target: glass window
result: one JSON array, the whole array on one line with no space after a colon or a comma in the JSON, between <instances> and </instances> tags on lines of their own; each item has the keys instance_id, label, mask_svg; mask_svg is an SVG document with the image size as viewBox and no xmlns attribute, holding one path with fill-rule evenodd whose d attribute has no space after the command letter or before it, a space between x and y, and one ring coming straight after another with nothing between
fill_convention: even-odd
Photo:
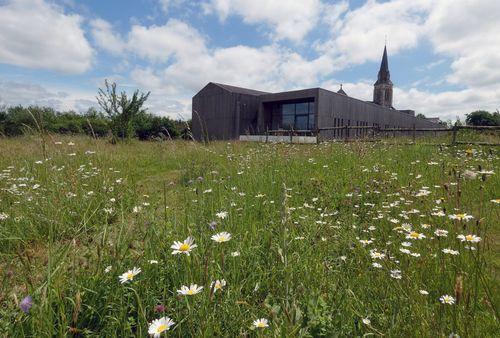
<instances>
[{"instance_id":1,"label":"glass window","mask_svg":"<svg viewBox=\"0 0 500 338\"><path fill-rule=\"evenodd\" d=\"M315 129L315 118L314 113L310 113L312 114L309 114L309 128L307 129Z\"/></svg>"},{"instance_id":2,"label":"glass window","mask_svg":"<svg viewBox=\"0 0 500 338\"><path fill-rule=\"evenodd\" d=\"M295 121L294 120L294 115L283 115L282 120L282 128L287 129L291 129L294 125Z\"/></svg>"},{"instance_id":3,"label":"glass window","mask_svg":"<svg viewBox=\"0 0 500 338\"><path fill-rule=\"evenodd\" d=\"M293 129L300 130L304 130L308 129L308 115L296 115L295 122L295 128Z\"/></svg>"},{"instance_id":4,"label":"glass window","mask_svg":"<svg viewBox=\"0 0 500 338\"><path fill-rule=\"evenodd\" d=\"M297 103L296 105L296 109L295 113L298 115L303 114L308 114L308 103L306 102L304 103Z\"/></svg>"},{"instance_id":5,"label":"glass window","mask_svg":"<svg viewBox=\"0 0 500 338\"><path fill-rule=\"evenodd\" d=\"M285 115L291 115L295 114L295 104L283 104L282 107L282 114Z\"/></svg>"}]
</instances>

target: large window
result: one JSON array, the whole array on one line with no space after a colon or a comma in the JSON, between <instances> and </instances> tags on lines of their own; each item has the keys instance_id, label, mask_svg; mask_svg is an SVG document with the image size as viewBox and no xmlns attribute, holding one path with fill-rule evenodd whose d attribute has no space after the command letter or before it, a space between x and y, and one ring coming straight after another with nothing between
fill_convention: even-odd
<instances>
[{"instance_id":1,"label":"large window","mask_svg":"<svg viewBox=\"0 0 500 338\"><path fill-rule=\"evenodd\" d=\"M315 128L314 102L299 102L295 103L286 103L281 105L282 115L281 128L285 129L306 130L311 130Z\"/></svg>"}]
</instances>

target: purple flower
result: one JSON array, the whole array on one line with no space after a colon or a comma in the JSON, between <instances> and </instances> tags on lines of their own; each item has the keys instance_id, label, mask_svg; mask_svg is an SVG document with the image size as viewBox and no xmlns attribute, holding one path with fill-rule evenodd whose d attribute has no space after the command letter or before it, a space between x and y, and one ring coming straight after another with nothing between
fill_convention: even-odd
<instances>
[{"instance_id":1,"label":"purple flower","mask_svg":"<svg viewBox=\"0 0 500 338\"><path fill-rule=\"evenodd\" d=\"M165 305L161 304L159 304L154 307L154 311L158 313L162 313L166 311L166 309Z\"/></svg>"},{"instance_id":2,"label":"purple flower","mask_svg":"<svg viewBox=\"0 0 500 338\"><path fill-rule=\"evenodd\" d=\"M218 222L212 221L208 224L209 226L209 227L212 231L215 230L217 223Z\"/></svg>"},{"instance_id":3,"label":"purple flower","mask_svg":"<svg viewBox=\"0 0 500 338\"><path fill-rule=\"evenodd\" d=\"M24 297L22 301L21 301L19 305L22 311L26 313L28 313L33 304L33 300L31 296L27 296L25 297Z\"/></svg>"}]
</instances>

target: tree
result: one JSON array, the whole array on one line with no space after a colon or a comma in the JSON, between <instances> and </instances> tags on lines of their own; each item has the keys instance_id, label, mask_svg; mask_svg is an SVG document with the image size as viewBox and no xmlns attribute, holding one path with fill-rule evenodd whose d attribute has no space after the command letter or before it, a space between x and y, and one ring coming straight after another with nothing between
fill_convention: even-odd
<instances>
[{"instance_id":1,"label":"tree","mask_svg":"<svg viewBox=\"0 0 500 338\"><path fill-rule=\"evenodd\" d=\"M468 125L481 126L500 126L500 116L499 112L492 113L483 110L479 110L466 114L466 122Z\"/></svg>"},{"instance_id":2,"label":"tree","mask_svg":"<svg viewBox=\"0 0 500 338\"><path fill-rule=\"evenodd\" d=\"M132 122L136 116L146 111L146 109L141 109L151 93L140 93L137 89L133 94L131 100L123 90L119 95L116 91L116 83L110 83L105 79L105 89L99 89L97 99L98 103L110 119L110 126L114 139L128 139L132 137L134 133Z\"/></svg>"},{"instance_id":3,"label":"tree","mask_svg":"<svg viewBox=\"0 0 500 338\"><path fill-rule=\"evenodd\" d=\"M418 118L426 119L425 115L421 113L420 113L415 116Z\"/></svg>"}]
</instances>

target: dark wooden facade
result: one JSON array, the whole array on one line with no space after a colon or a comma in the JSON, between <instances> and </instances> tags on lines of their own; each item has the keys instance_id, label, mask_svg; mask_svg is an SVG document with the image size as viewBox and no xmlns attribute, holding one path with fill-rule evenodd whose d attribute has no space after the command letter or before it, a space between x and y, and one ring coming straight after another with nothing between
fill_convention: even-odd
<instances>
[{"instance_id":1,"label":"dark wooden facade","mask_svg":"<svg viewBox=\"0 0 500 338\"><path fill-rule=\"evenodd\" d=\"M283 104L308 101L314 103L314 116L315 126L311 130L348 125L353 126L377 126L381 128L441 128L440 124L423 119L415 117L412 111L401 111L353 98L348 96L323 89L317 88L277 93L269 93L214 83L210 83L193 97L192 106L193 111L192 120L194 138L199 139L238 139L240 135L249 134L263 134L268 130L276 128L276 121L280 121L280 112L273 108ZM322 138L331 138L340 137L340 134L333 131L321 131Z\"/></svg>"}]
</instances>

